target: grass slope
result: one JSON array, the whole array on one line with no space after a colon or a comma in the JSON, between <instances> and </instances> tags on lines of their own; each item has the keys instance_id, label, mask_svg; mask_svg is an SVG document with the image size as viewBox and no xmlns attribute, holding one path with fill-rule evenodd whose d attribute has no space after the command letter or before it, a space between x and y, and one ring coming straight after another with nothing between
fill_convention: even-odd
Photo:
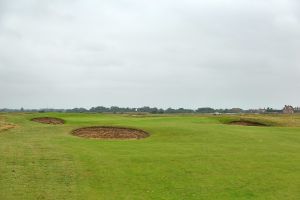
<instances>
[{"instance_id":1,"label":"grass slope","mask_svg":"<svg viewBox=\"0 0 300 200\"><path fill-rule=\"evenodd\" d=\"M241 116L244 118L261 121L275 125L270 127L254 127L232 126L221 123L240 118L240 116L218 116L166 115L159 116L153 115L140 116L97 114L66 114L45 113L41 114L1 114L0 119L16 125L15 128L0 132L0 200L37 199L87 199L122 200L172 199L176 200L223 199L300 199L300 116L276 115L269 116L265 115ZM152 135L148 138L141 140L119 141L108 141L80 138L70 135L70 131L79 127L93 125L110 125L123 126L144 129ZM58 117L66 120L66 124L57 126L41 124L30 121L32 117L47 116Z\"/></svg>"}]
</instances>

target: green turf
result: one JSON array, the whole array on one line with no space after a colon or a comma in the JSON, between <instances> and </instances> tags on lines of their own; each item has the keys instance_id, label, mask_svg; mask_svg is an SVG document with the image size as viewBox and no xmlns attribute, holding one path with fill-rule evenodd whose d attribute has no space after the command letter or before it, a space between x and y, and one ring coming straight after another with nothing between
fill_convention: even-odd
<instances>
[{"instance_id":1,"label":"green turf","mask_svg":"<svg viewBox=\"0 0 300 200\"><path fill-rule=\"evenodd\" d=\"M130 200L165 199L179 200L220 199L277 199L281 200L300 199L300 115L264 115L242 116L244 118L265 122L273 126L259 127L231 126L222 123L241 117L237 116L147 115L143 116L96 114L68 114L43 113L39 114L0 114L1 125L5 123L16 124L15 128L0 132L0 200L65 199ZM70 131L76 128L91 125L111 125L133 127L145 130L152 134L149 138L141 140L117 141L108 141L80 138L70 135ZM67 123L63 125L46 125L33 122L29 119L38 116L53 116L65 119Z\"/></svg>"}]
</instances>

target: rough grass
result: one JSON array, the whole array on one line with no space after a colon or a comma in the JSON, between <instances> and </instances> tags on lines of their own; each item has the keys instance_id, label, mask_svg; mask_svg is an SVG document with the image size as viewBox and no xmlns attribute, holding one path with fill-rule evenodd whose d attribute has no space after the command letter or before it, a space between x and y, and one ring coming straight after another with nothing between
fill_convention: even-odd
<instances>
[{"instance_id":1,"label":"rough grass","mask_svg":"<svg viewBox=\"0 0 300 200\"><path fill-rule=\"evenodd\" d=\"M300 127L300 114L289 115L283 114L268 114L262 115L252 114L248 114L246 115L239 115L235 116L235 115L230 116L226 116L220 117L220 121L224 123L227 123L231 121L238 120L245 120L257 122L268 125L269 126L273 126L292 127Z\"/></svg>"},{"instance_id":2,"label":"rough grass","mask_svg":"<svg viewBox=\"0 0 300 200\"><path fill-rule=\"evenodd\" d=\"M188 200L211 199L300 199L300 115L278 115L209 116L189 115L148 115L141 117L126 115L80 114L6 114L7 122L15 124L19 127L0 132L0 199L8 200L29 199L97 199L113 200L168 199ZM70 131L76 128L97 125L111 125L131 127L145 130L152 135L148 138L143 140L117 141L103 141L80 138L71 135ZM244 118L270 123L274 126L263 127L228 126L222 122ZM31 117L47 116L58 117L66 120L66 124L61 126L48 125L31 122Z\"/></svg>"}]
</instances>

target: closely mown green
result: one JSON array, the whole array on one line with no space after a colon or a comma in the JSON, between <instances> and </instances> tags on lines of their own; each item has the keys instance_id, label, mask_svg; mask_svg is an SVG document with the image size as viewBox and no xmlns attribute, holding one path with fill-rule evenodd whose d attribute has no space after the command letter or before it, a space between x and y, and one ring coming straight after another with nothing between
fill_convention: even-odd
<instances>
[{"instance_id":1,"label":"closely mown green","mask_svg":"<svg viewBox=\"0 0 300 200\"><path fill-rule=\"evenodd\" d=\"M170 115L144 115L82 114L44 113L36 114L18 113L14 114L0 114L0 126L5 123L14 124L14 128L0 132L0 200L64 199L101 200L161 200L238 199L276 199L281 200L300 199L300 115L252 115L248 116ZM126 141L87 139L76 137L69 133L73 129L92 125L110 125L130 127L142 129L150 133L151 137L141 140L130 140ZM231 126L223 123L239 118L255 120L266 123L272 126L264 127ZM66 120L66 125L48 125L31 122L32 117L47 116L58 117Z\"/></svg>"}]
</instances>

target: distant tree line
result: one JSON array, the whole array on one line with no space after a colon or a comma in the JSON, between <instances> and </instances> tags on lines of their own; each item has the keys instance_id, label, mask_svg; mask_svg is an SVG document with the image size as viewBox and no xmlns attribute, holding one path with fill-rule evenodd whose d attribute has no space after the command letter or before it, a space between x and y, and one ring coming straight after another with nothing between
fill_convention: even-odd
<instances>
[{"instance_id":1,"label":"distant tree line","mask_svg":"<svg viewBox=\"0 0 300 200\"><path fill-rule=\"evenodd\" d=\"M295 107L294 110L295 113L300 113L300 107Z\"/></svg>"},{"instance_id":2,"label":"distant tree line","mask_svg":"<svg viewBox=\"0 0 300 200\"><path fill-rule=\"evenodd\" d=\"M98 107L93 107L89 109L84 108L62 109L54 109L50 108L42 109L23 109L25 108L17 109L0 109L0 112L41 112L39 113L48 112L54 112L77 113L144 113L161 114L184 113L200 113L205 114L214 113L218 114L218 113L222 114L223 113L276 113L281 112L281 110L271 109L273 108L262 109L252 110L254 109L244 110L239 108L223 109L216 109L208 107L204 107L196 109L190 109L180 108L176 109L172 108L163 109L163 108L150 107L146 106L137 108L122 107L114 106L108 107L100 106L96 106Z\"/></svg>"}]
</instances>

